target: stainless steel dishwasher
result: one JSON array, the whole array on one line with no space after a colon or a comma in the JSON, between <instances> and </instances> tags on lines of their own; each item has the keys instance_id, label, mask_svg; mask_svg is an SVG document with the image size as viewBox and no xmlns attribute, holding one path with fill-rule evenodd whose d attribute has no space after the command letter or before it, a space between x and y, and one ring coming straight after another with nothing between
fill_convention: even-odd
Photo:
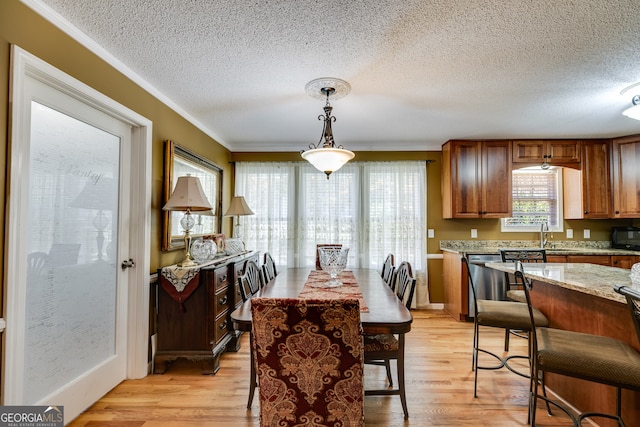
<instances>
[{"instance_id":1,"label":"stainless steel dishwasher","mask_svg":"<svg viewBox=\"0 0 640 427\"><path fill-rule=\"evenodd\" d=\"M503 272L493 269L485 267L485 263L490 262L501 262L501 256L494 254L467 254L469 265L470 274L476 289L476 294L478 299L495 300L505 300L507 282ZM469 288L469 317L473 317L475 312L473 296Z\"/></svg>"}]
</instances>

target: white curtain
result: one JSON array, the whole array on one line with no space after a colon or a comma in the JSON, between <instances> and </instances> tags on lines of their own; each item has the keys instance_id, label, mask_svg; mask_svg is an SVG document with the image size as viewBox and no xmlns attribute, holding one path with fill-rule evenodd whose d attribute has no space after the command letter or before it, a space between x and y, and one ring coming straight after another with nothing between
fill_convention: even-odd
<instances>
[{"instance_id":1,"label":"white curtain","mask_svg":"<svg viewBox=\"0 0 640 427\"><path fill-rule=\"evenodd\" d=\"M410 261L418 282L414 305L419 307L429 302L426 278L426 161L399 161L395 162L350 162L328 178L306 162L236 162L236 195L244 196L255 215L242 217L240 235L247 248L270 253L278 266L297 267L310 267L315 265L316 243L339 243L349 248L349 266L353 268L380 268L387 254L393 253L397 264L403 261Z\"/></svg>"}]
</instances>

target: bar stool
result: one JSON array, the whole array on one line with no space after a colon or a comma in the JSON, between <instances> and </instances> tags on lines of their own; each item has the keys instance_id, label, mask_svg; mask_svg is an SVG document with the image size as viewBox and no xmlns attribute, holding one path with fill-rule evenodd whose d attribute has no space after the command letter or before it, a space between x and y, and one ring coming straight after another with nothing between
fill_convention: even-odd
<instances>
[{"instance_id":1,"label":"bar stool","mask_svg":"<svg viewBox=\"0 0 640 427\"><path fill-rule=\"evenodd\" d=\"M531 331L531 323L527 304L513 301L477 300L475 286L471 274L468 274L468 280L474 302L474 331L472 361L472 369L474 373L474 397L477 397L477 377L479 369L496 370L505 367L517 375L528 377L528 375L518 371L509 365L509 361L514 358L529 359L528 355L511 355L502 357L486 349L480 347L479 341L480 335L480 326L499 328L507 330L514 330ZM498 365L486 366L479 366L478 361L479 352L490 355L498 361ZM535 324L542 327L548 325L548 319L538 310L533 308ZM461 259L469 273L469 264L467 259L464 255Z\"/></svg>"},{"instance_id":2,"label":"bar stool","mask_svg":"<svg viewBox=\"0 0 640 427\"><path fill-rule=\"evenodd\" d=\"M559 408L571 418L575 426L581 426L582 420L586 418L601 417L616 420L619 426L625 426L621 416L621 388L640 391L640 353L626 343L616 339L584 333L550 328L540 328L534 321L533 309L531 305L530 291L532 284L521 269L516 269L515 277L523 285L530 315L530 326L533 332L529 334L532 355L531 370L529 421L535 427L537 400L540 399ZM537 392L540 384L544 393L544 372L557 374L608 385L616 387L616 414L589 412L582 413L576 416L567 408ZM640 341L640 292L624 286L618 286L614 289L626 297L637 334Z\"/></svg>"}]
</instances>

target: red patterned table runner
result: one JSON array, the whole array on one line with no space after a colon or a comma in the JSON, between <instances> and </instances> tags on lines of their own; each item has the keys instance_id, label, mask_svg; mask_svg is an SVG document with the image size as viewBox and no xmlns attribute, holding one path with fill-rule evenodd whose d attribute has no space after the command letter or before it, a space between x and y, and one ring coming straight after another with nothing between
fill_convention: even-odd
<instances>
[{"instance_id":1,"label":"red patterned table runner","mask_svg":"<svg viewBox=\"0 0 640 427\"><path fill-rule=\"evenodd\" d=\"M369 310L365 303L353 271L344 271L339 274L338 280L343 283L343 286L331 288L325 288L320 286L331 279L329 274L321 270L312 270L309 275L305 284L298 297L301 298L316 298L339 299L344 299L351 298L359 300L360 312L368 312Z\"/></svg>"},{"instance_id":2,"label":"red patterned table runner","mask_svg":"<svg viewBox=\"0 0 640 427\"><path fill-rule=\"evenodd\" d=\"M161 269L160 284L161 286L170 297L179 304L181 314L184 310L183 302L187 300L199 285L199 277L200 267L182 268L175 266L167 267Z\"/></svg>"}]
</instances>

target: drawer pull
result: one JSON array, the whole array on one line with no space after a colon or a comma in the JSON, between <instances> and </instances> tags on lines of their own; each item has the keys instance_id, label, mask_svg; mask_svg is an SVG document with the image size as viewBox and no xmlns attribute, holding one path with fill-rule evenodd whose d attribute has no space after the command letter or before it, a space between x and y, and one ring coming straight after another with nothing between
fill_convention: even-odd
<instances>
[{"instance_id":1,"label":"drawer pull","mask_svg":"<svg viewBox=\"0 0 640 427\"><path fill-rule=\"evenodd\" d=\"M220 277L220 282L223 282L227 280L227 275L224 275Z\"/></svg>"},{"instance_id":2,"label":"drawer pull","mask_svg":"<svg viewBox=\"0 0 640 427\"><path fill-rule=\"evenodd\" d=\"M227 321L225 318L225 321L220 324L219 327L220 330L223 330L227 328Z\"/></svg>"},{"instance_id":3,"label":"drawer pull","mask_svg":"<svg viewBox=\"0 0 640 427\"><path fill-rule=\"evenodd\" d=\"M219 299L219 304L222 305L226 305L228 300L228 296L226 294L225 296Z\"/></svg>"}]
</instances>

